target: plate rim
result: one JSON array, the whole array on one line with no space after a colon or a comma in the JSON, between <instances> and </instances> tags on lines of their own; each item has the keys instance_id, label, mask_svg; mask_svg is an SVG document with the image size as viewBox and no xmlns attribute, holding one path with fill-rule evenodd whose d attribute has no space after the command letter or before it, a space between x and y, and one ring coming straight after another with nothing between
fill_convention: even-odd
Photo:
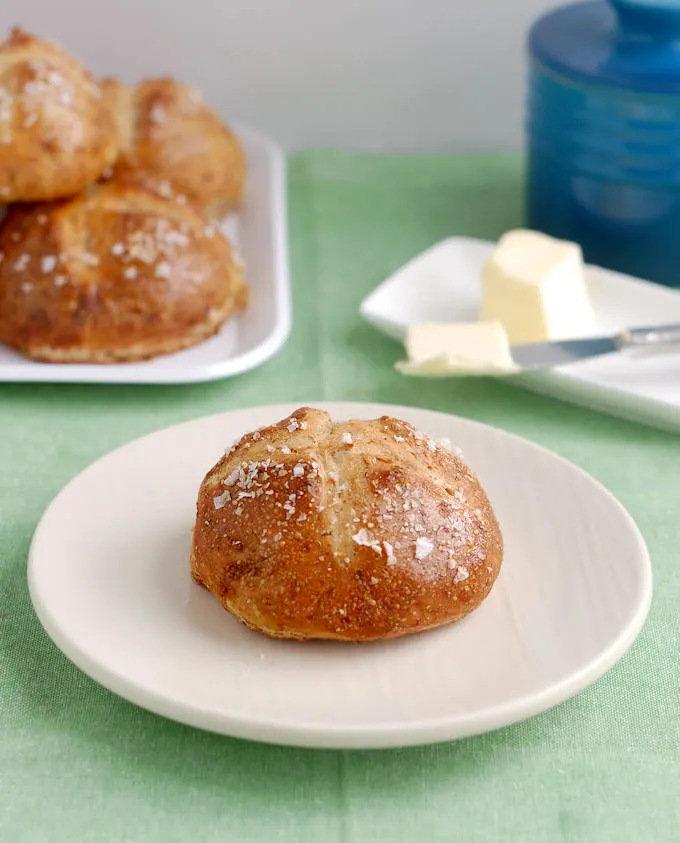
<instances>
[{"instance_id":1,"label":"plate rim","mask_svg":"<svg viewBox=\"0 0 680 843\"><path fill-rule=\"evenodd\" d=\"M247 124L235 121L230 124L240 137L254 143L266 152L267 164L271 171L269 179L271 192L269 206L272 212L271 243L275 272L272 280L275 321L273 329L255 346L240 354L210 363L143 369L137 369L135 363L112 366L85 364L53 364L22 360L21 365L9 362L0 364L0 383L72 383L110 385L176 385L207 382L228 378L257 367L275 355L284 345L290 334L292 326L292 303L288 230L286 157L282 148L269 136Z\"/></svg>"},{"instance_id":2,"label":"plate rim","mask_svg":"<svg viewBox=\"0 0 680 843\"><path fill-rule=\"evenodd\" d=\"M135 683L93 658L54 621L36 578L35 550L46 515L53 505L85 474L132 444L137 444L162 432L189 427L197 423L261 411L277 419L306 404L299 402L249 406L201 416L163 427L128 441L97 458L71 478L47 505L33 534L29 547L27 573L28 590L34 610L45 631L63 655L90 678L123 699L173 721L222 735L288 746L335 749L379 749L420 745L455 740L496 730L544 712L571 698L600 678L625 655L642 629L649 613L653 591L653 574L650 555L643 534L626 508L602 483L579 466L546 447L505 429L450 413L420 407L367 402L323 402L307 404L338 414L357 412L352 408L364 408L366 413L391 414L418 412L454 420L478 429L490 430L535 449L567 466L594 485L622 515L630 528L640 559L641 585L631 616L614 639L598 656L577 670L528 696L463 715L435 718L413 723L395 723L337 727L316 723L291 723L270 718L235 716L207 707L170 699Z\"/></svg>"}]
</instances>

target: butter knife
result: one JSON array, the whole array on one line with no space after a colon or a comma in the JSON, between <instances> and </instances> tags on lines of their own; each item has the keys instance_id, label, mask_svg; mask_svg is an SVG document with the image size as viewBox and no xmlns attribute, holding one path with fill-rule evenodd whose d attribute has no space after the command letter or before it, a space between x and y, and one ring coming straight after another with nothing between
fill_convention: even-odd
<instances>
[{"instance_id":1,"label":"butter knife","mask_svg":"<svg viewBox=\"0 0 680 843\"><path fill-rule=\"evenodd\" d=\"M557 341L511 347L512 360L523 370L547 368L575 363L579 361L631 349L646 348L680 343L680 324L672 324L652 327L627 329L618 334L610 336Z\"/></svg>"}]
</instances>

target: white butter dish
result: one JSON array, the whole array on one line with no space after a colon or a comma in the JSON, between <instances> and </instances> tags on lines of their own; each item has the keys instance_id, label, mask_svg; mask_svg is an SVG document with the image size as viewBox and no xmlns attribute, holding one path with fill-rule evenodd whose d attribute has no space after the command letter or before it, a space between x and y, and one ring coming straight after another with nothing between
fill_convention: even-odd
<instances>
[{"instance_id":1,"label":"white butter dish","mask_svg":"<svg viewBox=\"0 0 680 843\"><path fill-rule=\"evenodd\" d=\"M680 433L680 348L668 347L653 354L632 357L621 355L600 357L552 369L511 376L506 381L531 390L614 415ZM373 327L402 342L409 324L433 322L468 322L476 319L480 308L482 266L494 247L493 242L454 236L439 243L417 256L387 279L361 303L361 314ZM588 264L585 269L586 284L595 310L594 336L613 334L628 327L680 322L680 292Z\"/></svg>"}]
</instances>

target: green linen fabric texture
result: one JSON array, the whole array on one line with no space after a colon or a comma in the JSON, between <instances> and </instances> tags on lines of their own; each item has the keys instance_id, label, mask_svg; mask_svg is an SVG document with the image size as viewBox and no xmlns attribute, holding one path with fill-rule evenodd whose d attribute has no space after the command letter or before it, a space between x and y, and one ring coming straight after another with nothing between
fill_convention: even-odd
<instances>
[{"instance_id":1,"label":"green linen fabric texture","mask_svg":"<svg viewBox=\"0 0 680 843\"><path fill-rule=\"evenodd\" d=\"M220 383L172 387L0 385L0 842L5 843L261 843L426 843L520 841L526 843L675 843L680 840L679 556L680 494L680 438L557 402L491 380L411 381L392 371L401 349L360 321L358 303L381 280L416 253L452 233L493 238L521 221L521 168L517 159L506 157L377 157L331 151L295 155L288 165L295 329L283 352L257 370ZM391 751L316 751L260 745L205 733L154 716L105 691L69 663L50 642L32 612L26 586L26 557L31 534L44 508L60 487L96 457L132 438L181 420L258 403L325 400L386 401L452 412L504 427L550 448L586 469L613 491L637 520L649 545L654 565L655 593L649 621L628 655L593 687L545 714L497 732L453 743Z\"/></svg>"}]
</instances>

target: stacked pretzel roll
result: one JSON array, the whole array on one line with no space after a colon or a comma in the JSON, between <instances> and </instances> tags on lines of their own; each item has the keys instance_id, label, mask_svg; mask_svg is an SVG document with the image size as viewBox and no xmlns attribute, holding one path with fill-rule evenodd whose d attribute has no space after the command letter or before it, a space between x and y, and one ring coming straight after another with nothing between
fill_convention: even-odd
<instances>
[{"instance_id":1,"label":"stacked pretzel roll","mask_svg":"<svg viewBox=\"0 0 680 843\"><path fill-rule=\"evenodd\" d=\"M114 118L103 97L100 87L91 74L58 46L15 29L4 43L0 44L0 201L9 203L50 200L76 194L98 179L106 168L115 162L118 145Z\"/></svg>"},{"instance_id":2,"label":"stacked pretzel roll","mask_svg":"<svg viewBox=\"0 0 680 843\"><path fill-rule=\"evenodd\" d=\"M245 181L245 160L239 141L193 90L171 79L147 80L130 89L115 80L97 81L80 63L55 44L15 29L0 47L0 202L8 206L0 228L0 340L28 357L46 362L107 363L141 360L177 351L205 340L248 303L247 289L229 244L214 219L241 206Z\"/></svg>"},{"instance_id":3,"label":"stacked pretzel roll","mask_svg":"<svg viewBox=\"0 0 680 843\"><path fill-rule=\"evenodd\" d=\"M149 178L169 181L174 190L186 196L188 200L211 215L218 217L238 208L242 204L245 178L245 163L243 151L237 138L202 100L196 89L185 86L171 78L144 80L134 88L128 88L116 80L108 79L101 83L105 98L116 120L119 153L113 172L113 179L135 182Z\"/></svg>"}]
</instances>

